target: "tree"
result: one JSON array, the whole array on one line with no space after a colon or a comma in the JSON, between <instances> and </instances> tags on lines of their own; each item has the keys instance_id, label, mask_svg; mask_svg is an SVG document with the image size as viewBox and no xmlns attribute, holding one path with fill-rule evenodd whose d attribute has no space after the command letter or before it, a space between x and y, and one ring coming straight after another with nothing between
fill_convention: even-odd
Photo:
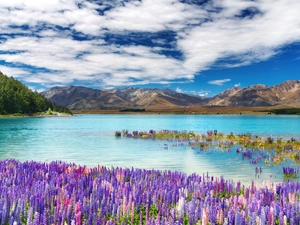
<instances>
[{"instance_id":1,"label":"tree","mask_svg":"<svg viewBox=\"0 0 300 225\"><path fill-rule=\"evenodd\" d=\"M68 109L64 107L58 106L54 103L49 101L43 96L37 92L34 92L26 86L17 80L12 77L8 77L0 72L0 114L16 114L14 113L31 115L38 112L44 112L50 108L51 111L55 111L67 113L72 114Z\"/></svg>"}]
</instances>

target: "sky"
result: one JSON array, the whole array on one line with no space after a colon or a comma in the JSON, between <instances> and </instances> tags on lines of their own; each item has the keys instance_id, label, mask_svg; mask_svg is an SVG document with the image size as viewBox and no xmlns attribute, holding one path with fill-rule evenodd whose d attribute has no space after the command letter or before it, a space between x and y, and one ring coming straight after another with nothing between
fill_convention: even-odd
<instances>
[{"instance_id":1,"label":"sky","mask_svg":"<svg viewBox=\"0 0 300 225\"><path fill-rule=\"evenodd\" d=\"M256 84L274 85L285 81L300 78L300 0L294 0L97 0L0 0L0 71L21 81L34 90L41 91L55 86L80 85L99 89L122 88L130 86L138 88L169 88L178 92L206 97L213 96L229 88L236 87L245 87Z\"/></svg>"}]
</instances>

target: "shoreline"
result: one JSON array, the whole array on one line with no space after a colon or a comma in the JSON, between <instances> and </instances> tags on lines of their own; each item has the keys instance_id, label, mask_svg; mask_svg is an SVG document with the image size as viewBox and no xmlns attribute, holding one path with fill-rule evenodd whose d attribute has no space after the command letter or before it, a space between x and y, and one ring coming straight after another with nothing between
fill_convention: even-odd
<instances>
[{"instance_id":1,"label":"shoreline","mask_svg":"<svg viewBox=\"0 0 300 225\"><path fill-rule=\"evenodd\" d=\"M275 115L272 110L285 108L283 107L276 107L272 106L270 107L160 107L162 108L156 107L152 107L144 108L144 111L139 111L142 109L138 107L136 111L132 110L124 111L125 110L113 109L88 110L71 110L73 114L138 114L142 115L153 114L161 115L159 114L174 115Z\"/></svg>"},{"instance_id":2,"label":"shoreline","mask_svg":"<svg viewBox=\"0 0 300 225\"><path fill-rule=\"evenodd\" d=\"M182 174L186 176L194 176L192 175L201 176L206 176L213 177L217 179L222 179L230 181L235 184L239 183L247 187L251 187L252 183L257 187L263 187L265 183L274 184L274 185L286 183L287 181L284 180L280 181L272 181L272 179L261 179L263 180L253 179L253 178L247 182L241 181L237 178L233 178L223 174L221 175L213 173L208 171L204 172L196 172L198 171L190 172L185 172L181 170L175 169L170 169L150 168L142 167L138 166L136 167L128 165L127 166L113 165L105 165L99 164L90 165L86 163L81 164L77 162L67 160L53 159L36 160L32 159L25 160L21 160L17 158L4 158L0 159L0 163L7 161L15 161L23 164L26 163L35 163L48 165L53 164L65 164L69 165L74 168L83 168L90 171L101 168L102 169L112 170L116 169L127 170L140 170L148 172L153 172L153 171L161 173L167 173L169 172ZM295 182L299 182L296 177Z\"/></svg>"},{"instance_id":3,"label":"shoreline","mask_svg":"<svg viewBox=\"0 0 300 225\"><path fill-rule=\"evenodd\" d=\"M58 117L70 117L73 115L69 114L62 113L59 113L55 114L50 114L52 115L45 114L29 115L0 115L0 119L11 118L41 118Z\"/></svg>"}]
</instances>

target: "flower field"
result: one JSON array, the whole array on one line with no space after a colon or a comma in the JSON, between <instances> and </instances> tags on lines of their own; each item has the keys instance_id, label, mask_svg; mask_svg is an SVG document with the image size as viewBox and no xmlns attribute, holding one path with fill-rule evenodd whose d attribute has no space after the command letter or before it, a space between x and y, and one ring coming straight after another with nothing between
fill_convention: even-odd
<instances>
[{"instance_id":1,"label":"flower field","mask_svg":"<svg viewBox=\"0 0 300 225\"><path fill-rule=\"evenodd\" d=\"M286 182L278 184L265 183L259 187L253 184L245 188L240 182L235 183L222 177L218 178L202 175L193 174L189 175L178 172L121 168L110 168L98 166L93 168L57 161L49 163L41 163L32 161L22 162L14 160L0 161L0 224L102 224L233 224L237 225L244 224L300 224L300 183Z\"/></svg>"}]
</instances>

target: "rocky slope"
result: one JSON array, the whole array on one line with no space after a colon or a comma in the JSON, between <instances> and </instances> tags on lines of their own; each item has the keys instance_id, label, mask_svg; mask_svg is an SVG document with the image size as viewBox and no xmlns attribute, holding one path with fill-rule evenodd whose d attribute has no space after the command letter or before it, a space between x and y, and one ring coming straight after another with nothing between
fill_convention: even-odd
<instances>
[{"instance_id":1,"label":"rocky slope","mask_svg":"<svg viewBox=\"0 0 300 225\"><path fill-rule=\"evenodd\" d=\"M284 106L300 106L300 80L290 80L274 86L267 86L262 84L254 85L247 87L243 88L239 88L235 87L227 90L211 98L207 104L207 106L273 106L277 105Z\"/></svg>"}]
</instances>

